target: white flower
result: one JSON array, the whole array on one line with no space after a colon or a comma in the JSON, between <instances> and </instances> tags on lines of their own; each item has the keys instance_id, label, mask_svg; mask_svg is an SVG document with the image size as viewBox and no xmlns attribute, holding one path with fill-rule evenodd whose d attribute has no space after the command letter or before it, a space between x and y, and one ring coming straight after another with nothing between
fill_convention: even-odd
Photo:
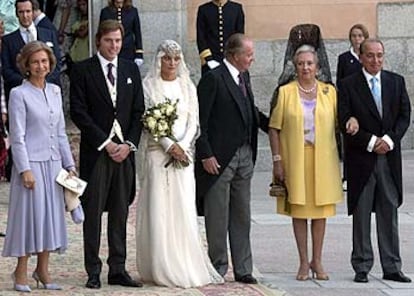
<instances>
[{"instance_id":1,"label":"white flower","mask_svg":"<svg viewBox=\"0 0 414 296\"><path fill-rule=\"evenodd\" d=\"M152 116L157 119L160 118L162 118L162 114L160 110L156 109L152 111Z\"/></svg>"},{"instance_id":2,"label":"white flower","mask_svg":"<svg viewBox=\"0 0 414 296\"><path fill-rule=\"evenodd\" d=\"M175 107L171 105L167 105L165 109L166 109L165 112L166 115L169 116L175 111Z\"/></svg>"},{"instance_id":3,"label":"white flower","mask_svg":"<svg viewBox=\"0 0 414 296\"><path fill-rule=\"evenodd\" d=\"M155 119L152 117L147 117L146 119L146 123L149 129L152 130L156 127L157 122L156 119Z\"/></svg>"},{"instance_id":4,"label":"white flower","mask_svg":"<svg viewBox=\"0 0 414 296\"><path fill-rule=\"evenodd\" d=\"M167 122L164 120L160 120L158 123L158 128L157 126L158 131L162 132L168 130L169 127Z\"/></svg>"}]
</instances>

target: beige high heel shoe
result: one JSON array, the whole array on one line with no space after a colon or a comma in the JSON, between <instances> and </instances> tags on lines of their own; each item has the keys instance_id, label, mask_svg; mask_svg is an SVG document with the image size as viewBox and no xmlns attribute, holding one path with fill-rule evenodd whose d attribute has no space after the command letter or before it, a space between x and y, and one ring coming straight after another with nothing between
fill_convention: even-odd
<instances>
[{"instance_id":1,"label":"beige high heel shoe","mask_svg":"<svg viewBox=\"0 0 414 296\"><path fill-rule=\"evenodd\" d=\"M317 271L311 263L310 267L312 275L312 278L318 280L329 280L329 278L328 274L323 271Z\"/></svg>"}]
</instances>

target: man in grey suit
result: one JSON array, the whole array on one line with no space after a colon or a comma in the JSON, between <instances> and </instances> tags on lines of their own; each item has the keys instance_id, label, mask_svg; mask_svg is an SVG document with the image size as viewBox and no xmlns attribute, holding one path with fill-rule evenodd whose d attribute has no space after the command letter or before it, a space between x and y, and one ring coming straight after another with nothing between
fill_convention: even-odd
<instances>
[{"instance_id":1,"label":"man in grey suit","mask_svg":"<svg viewBox=\"0 0 414 296\"><path fill-rule=\"evenodd\" d=\"M223 64L205 74L199 82L198 89L201 134L196 144L196 151L197 155L196 168L197 199L204 211L208 244L208 252L213 265L223 277L226 273L228 268L227 247L227 233L229 233L230 246L235 280L246 284L254 284L258 282L252 275L252 259L250 243L250 187L257 150L257 137L259 122L259 116L253 100L253 95L250 85L249 75L247 71L254 59L253 41L242 34L238 33L231 36L226 44Z\"/></svg>"},{"instance_id":2,"label":"man in grey suit","mask_svg":"<svg viewBox=\"0 0 414 296\"><path fill-rule=\"evenodd\" d=\"M409 278L402 273L399 247L398 226L398 208L402 203L402 190L401 141L410 123L410 116L411 108L403 77L395 73L383 70L384 48L382 42L376 39L366 39L361 46L360 59L363 66L362 70L342 80L338 100L339 108L338 112L341 128L344 133L344 149L347 168L348 192L348 213L353 216L353 247L351 261L355 274L354 282L368 283L368 274L373 265L373 254L370 236L371 228L371 213L375 211L379 251L383 274L383 279L401 282L412 282Z\"/></svg>"}]
</instances>

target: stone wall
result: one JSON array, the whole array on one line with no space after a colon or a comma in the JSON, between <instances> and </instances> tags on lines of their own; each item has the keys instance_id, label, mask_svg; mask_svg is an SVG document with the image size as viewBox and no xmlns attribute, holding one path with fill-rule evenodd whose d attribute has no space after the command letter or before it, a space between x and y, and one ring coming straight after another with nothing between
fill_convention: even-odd
<instances>
[{"instance_id":1,"label":"stone wall","mask_svg":"<svg viewBox=\"0 0 414 296\"><path fill-rule=\"evenodd\" d=\"M157 45L164 39L175 39L181 44L184 50L187 64L192 74L193 81L197 84L200 77L199 60L195 41L189 38L187 24L188 14L187 0L166 0L160 1L146 0L136 1L133 3L138 7L140 15L142 28L145 63L141 69L142 75L146 73ZM410 97L414 99L414 18L414 5L413 1L397 3L390 1L393 3L381 3L377 5L377 36L384 41L386 55L385 68L399 73L405 76ZM250 32L255 41L255 62L251 69L252 81L256 102L260 110L268 113L270 100L283 66L283 62L286 45L286 40L263 40L255 38L254 32ZM335 82L337 55L349 49L349 43L347 39L325 39L325 44L328 54L332 75ZM262 171L271 169L270 153L267 136L261 132L257 168ZM414 149L414 130L411 126L403 141L403 149ZM94 1L94 11L98 16L100 10L99 3L106 5L106 1ZM354 23L360 21L355 19Z\"/></svg>"}]
</instances>

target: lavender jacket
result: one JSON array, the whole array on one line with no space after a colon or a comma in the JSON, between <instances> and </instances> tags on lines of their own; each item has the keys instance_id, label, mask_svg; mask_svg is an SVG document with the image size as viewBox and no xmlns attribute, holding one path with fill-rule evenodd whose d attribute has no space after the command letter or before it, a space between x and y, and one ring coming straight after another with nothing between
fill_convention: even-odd
<instances>
[{"instance_id":1,"label":"lavender jacket","mask_svg":"<svg viewBox=\"0 0 414 296\"><path fill-rule=\"evenodd\" d=\"M42 89L36 87L26 80L21 85L12 89L10 94L9 107L9 120L11 147L13 155L13 161L18 173L22 173L23 171L30 170L30 161L37 161L61 160L63 168L68 169L74 168L74 162L66 134L64 116L62 106L61 90L58 86L50 83L46 83L46 87Z\"/></svg>"}]
</instances>

